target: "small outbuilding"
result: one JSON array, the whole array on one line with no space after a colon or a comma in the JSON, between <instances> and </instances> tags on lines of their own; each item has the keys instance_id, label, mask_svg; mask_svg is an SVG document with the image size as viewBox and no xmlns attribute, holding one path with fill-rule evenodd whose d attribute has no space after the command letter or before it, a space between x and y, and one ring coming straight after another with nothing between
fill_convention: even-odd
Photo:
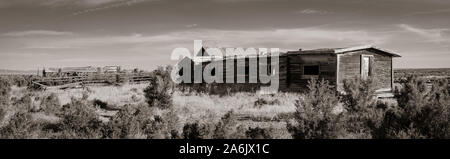
<instances>
[{"instance_id":1,"label":"small outbuilding","mask_svg":"<svg viewBox=\"0 0 450 159\"><path fill-rule=\"evenodd\" d=\"M393 69L393 58L397 57L401 57L399 54L372 46L357 46L359 47L341 48L334 48L324 49L308 50L290 51L285 54L287 65L286 70L280 70L280 71L285 71L288 76L286 82L291 89L299 89L304 87L310 78L326 79L336 86L337 90L341 91L342 90L344 79L359 78L365 79L370 78L374 79L378 82L377 89L381 92L387 92L392 91L394 78Z\"/></svg>"},{"instance_id":2,"label":"small outbuilding","mask_svg":"<svg viewBox=\"0 0 450 159\"><path fill-rule=\"evenodd\" d=\"M287 51L278 55L279 59L278 64L279 68L279 72L275 73L271 70L265 71L272 75L276 74L279 75L279 91L301 92L304 91L308 83L311 78L322 79L328 80L330 84L334 85L338 91L342 91L343 87L343 83L345 79L356 78L361 78L365 79L370 78L374 79L378 82L377 87L378 91L383 92L391 92L393 88L394 75L393 72L393 58L397 57L401 57L399 54L372 46L363 46L344 48L331 48L308 50ZM254 82L250 82L249 75L259 74L259 66L256 71L252 72L248 61L253 58L260 58L260 55L241 57L234 56L232 57L225 57L210 56L205 49L201 50L194 59L190 59L186 58L182 60L180 64L188 62L192 62L191 71L193 77L195 67L205 67L205 65L218 61L224 62L223 68L224 78L224 82L228 72L233 73L235 77L240 76L246 76L246 81L244 84L255 86ZM245 73L243 74L235 69L238 67L245 67ZM233 57L231 65L229 63L225 64L226 60ZM272 55L268 54L263 56L266 57L269 62ZM245 64L237 63L238 59L245 60ZM184 74L182 68L180 74ZM274 67L269 65L270 69ZM216 70L213 70L215 75ZM230 68L228 66L235 66Z\"/></svg>"}]
</instances>

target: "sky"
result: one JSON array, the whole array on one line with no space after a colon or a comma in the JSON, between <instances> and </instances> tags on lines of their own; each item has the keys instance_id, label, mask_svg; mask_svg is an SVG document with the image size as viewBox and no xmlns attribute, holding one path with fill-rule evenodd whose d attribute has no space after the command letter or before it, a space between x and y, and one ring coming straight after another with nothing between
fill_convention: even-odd
<instances>
[{"instance_id":1,"label":"sky","mask_svg":"<svg viewBox=\"0 0 450 159\"><path fill-rule=\"evenodd\" d=\"M127 69L138 68L150 70L162 65L173 64L177 61L170 60L170 55L175 48L182 47L193 50L194 40L203 40L205 45L212 47L277 48L288 50L349 47L369 44L398 53L403 56L394 60L394 68L450 68L450 1L446 0L281 0L0 0L0 69L30 70L44 67L120 65Z\"/></svg>"}]
</instances>

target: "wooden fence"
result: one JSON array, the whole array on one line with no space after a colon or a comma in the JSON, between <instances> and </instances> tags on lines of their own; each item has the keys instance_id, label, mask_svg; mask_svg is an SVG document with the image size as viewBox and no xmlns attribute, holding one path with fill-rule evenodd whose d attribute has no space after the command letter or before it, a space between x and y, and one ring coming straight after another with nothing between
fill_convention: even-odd
<instances>
[{"instance_id":1,"label":"wooden fence","mask_svg":"<svg viewBox=\"0 0 450 159\"><path fill-rule=\"evenodd\" d=\"M143 82L150 81L152 78L150 74L104 74L100 75L81 76L63 77L44 77L33 80L33 84L34 84L41 87L66 86L71 86L82 85L80 86L91 84L111 84L134 83L138 83Z\"/></svg>"}]
</instances>

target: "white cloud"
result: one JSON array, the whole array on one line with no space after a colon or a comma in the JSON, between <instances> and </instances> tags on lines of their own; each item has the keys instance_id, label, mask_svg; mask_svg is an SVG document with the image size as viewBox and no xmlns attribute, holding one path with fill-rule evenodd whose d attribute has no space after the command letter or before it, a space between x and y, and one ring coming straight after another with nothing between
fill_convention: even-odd
<instances>
[{"instance_id":1,"label":"white cloud","mask_svg":"<svg viewBox=\"0 0 450 159\"><path fill-rule=\"evenodd\" d=\"M434 10L422 11L410 13L405 16L410 16L425 15L441 14L449 13L450 11L450 9L438 9Z\"/></svg>"},{"instance_id":2,"label":"white cloud","mask_svg":"<svg viewBox=\"0 0 450 159\"><path fill-rule=\"evenodd\" d=\"M103 48L107 49L111 47L127 46L123 48L136 49L143 48L147 49L160 48L169 48L173 49L177 46L184 44L191 44L195 40L203 40L206 42L212 43L218 47L275 47L295 49L306 46L317 47L325 47L350 46L364 44L382 44L387 40L388 36L374 34L364 31L344 31L308 28L299 28L295 29L281 29L253 31L239 30L226 30L198 29L186 31L181 31L158 35L150 36L146 36L141 34L137 34L122 36L84 37L70 37L62 39L60 38L53 40L38 40L26 39L27 48Z\"/></svg>"},{"instance_id":3,"label":"white cloud","mask_svg":"<svg viewBox=\"0 0 450 159\"><path fill-rule=\"evenodd\" d=\"M21 31L9 32L2 35L7 36L17 37L28 36L37 36L35 35L44 36L58 36L73 35L73 33L71 32L62 32L58 31L44 30L30 30L28 31Z\"/></svg>"},{"instance_id":4,"label":"white cloud","mask_svg":"<svg viewBox=\"0 0 450 159\"><path fill-rule=\"evenodd\" d=\"M199 25L197 24L190 24L185 26L188 28L191 28L196 27Z\"/></svg>"},{"instance_id":5,"label":"white cloud","mask_svg":"<svg viewBox=\"0 0 450 159\"><path fill-rule=\"evenodd\" d=\"M449 31L449 29L423 29L414 27L410 25L404 24L400 24L399 27L406 31L410 32L415 33L415 34L425 38L429 41L434 42L441 42L448 41L448 37L447 39L444 35L444 32Z\"/></svg>"},{"instance_id":6,"label":"white cloud","mask_svg":"<svg viewBox=\"0 0 450 159\"><path fill-rule=\"evenodd\" d=\"M105 2L108 1L112 1L107 3L97 3L99 4L93 3L91 1L91 5L96 6L98 7L95 7L83 10L78 11L73 13L72 15L75 16L89 13L99 11L116 8L131 6L136 4L145 2L150 1L158 1L156 0L105 0ZM101 5L101 4L105 4L106 5Z\"/></svg>"},{"instance_id":7,"label":"white cloud","mask_svg":"<svg viewBox=\"0 0 450 159\"><path fill-rule=\"evenodd\" d=\"M322 10L310 9L309 7L308 9L304 9L299 11L294 11L295 14L304 14L308 15L313 14L317 14L322 15L327 14L331 14L331 12Z\"/></svg>"},{"instance_id":8,"label":"white cloud","mask_svg":"<svg viewBox=\"0 0 450 159\"><path fill-rule=\"evenodd\" d=\"M77 6L88 7L92 7L107 4L115 3L120 2L125 2L130 0L11 0L9 1L3 0L1 1L0 2L0 7L4 7L21 5L36 6L46 6L53 7L68 6L72 6L76 5Z\"/></svg>"}]
</instances>

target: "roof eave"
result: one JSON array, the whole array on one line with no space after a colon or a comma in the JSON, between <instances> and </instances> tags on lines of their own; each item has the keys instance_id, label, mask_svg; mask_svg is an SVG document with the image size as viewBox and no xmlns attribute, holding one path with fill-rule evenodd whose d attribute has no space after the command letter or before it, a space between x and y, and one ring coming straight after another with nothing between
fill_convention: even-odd
<instances>
[{"instance_id":1,"label":"roof eave","mask_svg":"<svg viewBox=\"0 0 450 159\"><path fill-rule=\"evenodd\" d=\"M363 45L365 46L349 47L351 48L338 49L334 50L334 53L337 54L343 54L343 53L355 51L360 50L371 49L375 49L383 52L392 56L393 57L400 57L402 56L398 54L391 51L390 51L383 49L370 45Z\"/></svg>"}]
</instances>

